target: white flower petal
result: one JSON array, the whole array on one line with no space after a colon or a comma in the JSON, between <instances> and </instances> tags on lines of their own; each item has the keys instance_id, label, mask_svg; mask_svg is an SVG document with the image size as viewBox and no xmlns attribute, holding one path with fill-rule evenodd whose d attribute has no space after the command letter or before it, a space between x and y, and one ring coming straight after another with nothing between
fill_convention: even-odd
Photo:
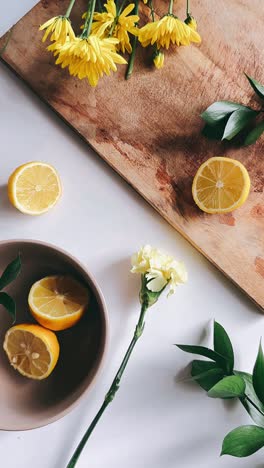
<instances>
[{"instance_id":1,"label":"white flower petal","mask_svg":"<svg viewBox=\"0 0 264 468\"><path fill-rule=\"evenodd\" d=\"M153 248L149 245L144 245L137 253L132 256L131 261L132 267L131 272L146 275L146 279L148 280L147 288L151 291L158 292L168 284L170 285L169 294L170 295L174 293L178 284L185 283L187 280L187 272L184 263L179 261L174 260L174 258L157 249Z\"/></svg>"}]
</instances>

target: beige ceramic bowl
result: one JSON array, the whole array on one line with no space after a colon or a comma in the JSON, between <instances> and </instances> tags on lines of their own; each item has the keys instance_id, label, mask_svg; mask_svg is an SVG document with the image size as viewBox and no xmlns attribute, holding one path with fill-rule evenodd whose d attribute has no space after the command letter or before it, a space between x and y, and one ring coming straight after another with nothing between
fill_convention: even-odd
<instances>
[{"instance_id":1,"label":"beige ceramic bowl","mask_svg":"<svg viewBox=\"0 0 264 468\"><path fill-rule=\"evenodd\" d=\"M0 241L0 272L20 251L22 260L22 270L20 276L5 290L15 298L17 305L17 323L28 322L35 322L28 311L27 298L31 285L37 280L45 276L55 274L70 274L88 285L91 293L91 301L86 313L79 323L70 329L57 333L61 350L58 363L51 376L42 381L33 381L22 376L9 365L7 357L2 346L6 330L11 326L11 321L7 312L0 305L0 430L27 430L42 426L57 420L71 410L80 399L84 397L92 385L101 366L106 349L108 332L108 324L106 306L101 291L93 278L84 266L66 252L51 245L37 241L25 240Z\"/></svg>"}]
</instances>

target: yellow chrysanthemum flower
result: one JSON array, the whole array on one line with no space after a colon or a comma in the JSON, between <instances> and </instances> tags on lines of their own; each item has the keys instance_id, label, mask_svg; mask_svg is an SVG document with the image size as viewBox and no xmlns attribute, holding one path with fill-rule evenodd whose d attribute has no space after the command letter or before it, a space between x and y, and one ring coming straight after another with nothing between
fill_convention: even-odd
<instances>
[{"instance_id":1,"label":"yellow chrysanthemum flower","mask_svg":"<svg viewBox=\"0 0 264 468\"><path fill-rule=\"evenodd\" d=\"M55 41L60 44L64 44L68 36L71 40L75 38L75 35L70 22L69 18L62 16L58 16L52 18L40 26L39 29L40 31L45 30L42 40L42 42L45 42L50 33L51 34L50 39L51 41Z\"/></svg>"},{"instance_id":2,"label":"yellow chrysanthemum flower","mask_svg":"<svg viewBox=\"0 0 264 468\"><path fill-rule=\"evenodd\" d=\"M58 56L55 64L61 65L62 68L68 67L71 75L76 76L80 79L87 78L91 86L96 86L100 77L102 77L104 74L109 75L113 71L117 70L116 64L127 64L126 60L116 52L116 47L118 40L114 38L101 38L96 35L92 34L87 38L81 38L77 37L72 41L68 40L64 45L53 44L47 49L54 52L54 56Z\"/></svg>"},{"instance_id":3,"label":"yellow chrysanthemum flower","mask_svg":"<svg viewBox=\"0 0 264 468\"><path fill-rule=\"evenodd\" d=\"M195 31L197 30L197 22L193 16L189 15L184 22L192 29Z\"/></svg>"},{"instance_id":4,"label":"yellow chrysanthemum flower","mask_svg":"<svg viewBox=\"0 0 264 468\"><path fill-rule=\"evenodd\" d=\"M152 45L156 44L158 48L162 47L168 49L171 44L176 44L177 46L184 45L190 45L191 42L199 43L201 42L201 38L199 34L178 18L172 14L168 14L159 20L147 24L142 28L138 32L138 38L144 48L151 44Z\"/></svg>"},{"instance_id":5,"label":"yellow chrysanthemum flower","mask_svg":"<svg viewBox=\"0 0 264 468\"><path fill-rule=\"evenodd\" d=\"M157 51L154 56L153 61L154 64L157 69L163 68L164 64L164 53L160 51Z\"/></svg>"},{"instance_id":6,"label":"yellow chrysanthemum flower","mask_svg":"<svg viewBox=\"0 0 264 468\"><path fill-rule=\"evenodd\" d=\"M94 22L92 24L92 33L97 35L101 37L108 37L110 32L111 36L118 39L117 50L119 51L131 53L132 49L130 42L129 33L134 33L135 29L135 25L139 20L139 15L130 15L135 5L132 3L125 8L120 15L118 15L116 5L114 0L107 0L107 3L103 6L105 6L106 12L99 13L95 11L93 18ZM85 14L83 17L87 16Z\"/></svg>"}]
</instances>

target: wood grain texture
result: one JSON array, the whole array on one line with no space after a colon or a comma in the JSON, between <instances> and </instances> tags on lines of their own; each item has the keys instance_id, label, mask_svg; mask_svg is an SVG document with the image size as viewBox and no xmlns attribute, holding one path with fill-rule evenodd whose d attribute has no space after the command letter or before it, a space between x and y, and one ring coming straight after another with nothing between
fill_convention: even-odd
<instances>
[{"instance_id":1,"label":"wood grain texture","mask_svg":"<svg viewBox=\"0 0 264 468\"><path fill-rule=\"evenodd\" d=\"M67 0L43 0L15 25L10 39L2 58L16 73L72 127L173 226L215 265L254 300L263 310L264 306L264 161L263 157L264 139L260 140L256 145L242 149L226 143L207 141L200 133L203 123L199 115L208 105L217 100L232 100L259 106L243 73L248 73L264 83L264 59L263 36L264 15L263 0L196 0L193 4L193 13L197 19L203 40L201 46L181 47L170 51L166 55L165 69L155 71L149 64L148 51L138 48L134 74L128 82L124 80L125 66L120 66L118 72L110 77L102 79L96 89L90 87L88 83L69 76L68 72L54 65L54 59L41 42L38 26L49 18L66 11ZM191 194L192 179L199 165L212 155L223 155L236 158L243 162L249 170L252 183L249 199L243 207L231 214L221 215L208 215L201 212L194 204ZM81 2L73 9L73 25L79 25ZM184 19L185 0L177 0L175 10ZM160 14L164 9L166 4L160 0L156 8ZM0 42L0 49L7 39L5 35Z\"/></svg>"}]
</instances>

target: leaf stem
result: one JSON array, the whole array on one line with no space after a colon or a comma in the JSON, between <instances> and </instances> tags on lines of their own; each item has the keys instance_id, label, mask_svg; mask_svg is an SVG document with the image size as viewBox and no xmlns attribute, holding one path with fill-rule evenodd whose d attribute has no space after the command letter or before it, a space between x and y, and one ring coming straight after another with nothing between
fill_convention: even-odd
<instances>
[{"instance_id":1,"label":"leaf stem","mask_svg":"<svg viewBox=\"0 0 264 468\"><path fill-rule=\"evenodd\" d=\"M252 400L245 394L245 399L248 400L249 403L263 416L264 416L264 414Z\"/></svg>"},{"instance_id":2,"label":"leaf stem","mask_svg":"<svg viewBox=\"0 0 264 468\"><path fill-rule=\"evenodd\" d=\"M67 18L69 18L70 15L73 7L75 3L75 0L71 0L68 7L66 12L64 16Z\"/></svg>"},{"instance_id":3,"label":"leaf stem","mask_svg":"<svg viewBox=\"0 0 264 468\"><path fill-rule=\"evenodd\" d=\"M80 442L66 468L74 468L83 449L86 443L98 422L108 405L111 403L114 398L116 393L119 388L121 379L126 367L133 350L138 340L142 334L144 329L145 322L144 321L146 312L148 308L148 303L144 302L142 305L140 314L138 322L136 326L134 334L129 346L109 390L106 395L103 403L92 422L88 428Z\"/></svg>"},{"instance_id":4,"label":"leaf stem","mask_svg":"<svg viewBox=\"0 0 264 468\"><path fill-rule=\"evenodd\" d=\"M133 36L132 41L132 51L130 56L126 73L125 78L127 80L131 77L133 70L135 58L136 51L138 39L137 36ZM135 6L133 14L136 15L138 15L139 0L135 0Z\"/></svg>"}]
</instances>

